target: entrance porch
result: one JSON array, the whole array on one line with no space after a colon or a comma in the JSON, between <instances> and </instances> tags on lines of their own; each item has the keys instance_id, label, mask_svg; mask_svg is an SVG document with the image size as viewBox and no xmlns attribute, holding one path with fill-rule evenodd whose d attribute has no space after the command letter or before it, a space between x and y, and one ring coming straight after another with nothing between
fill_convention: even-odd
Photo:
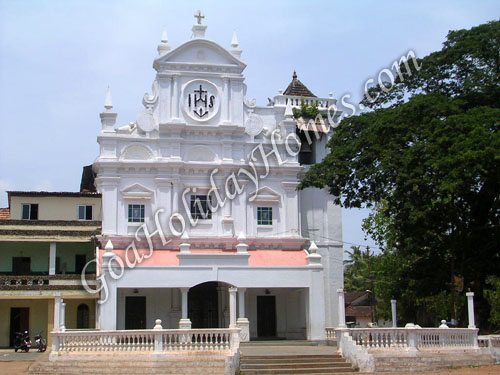
<instances>
[{"instance_id":1,"label":"entrance porch","mask_svg":"<svg viewBox=\"0 0 500 375\"><path fill-rule=\"evenodd\" d=\"M186 328L180 326L180 322L187 319L192 329L226 328L231 326L230 307L231 285L221 282L212 281L199 284L190 288L117 288L117 330L134 329L151 329L155 324L156 319L161 319L163 327L167 329ZM238 288L235 294L236 316L236 326L242 329L242 341L258 339L307 339L307 310L308 288Z\"/></svg>"}]
</instances>

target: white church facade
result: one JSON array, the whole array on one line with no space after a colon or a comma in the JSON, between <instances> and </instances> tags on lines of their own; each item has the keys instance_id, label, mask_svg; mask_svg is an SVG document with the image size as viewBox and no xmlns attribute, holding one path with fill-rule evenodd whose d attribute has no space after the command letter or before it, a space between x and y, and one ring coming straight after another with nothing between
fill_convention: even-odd
<instances>
[{"instance_id":1,"label":"white church facade","mask_svg":"<svg viewBox=\"0 0 500 375\"><path fill-rule=\"evenodd\" d=\"M176 48L170 48L165 32L158 47L159 57L152 63L156 73L151 92L143 97L144 109L133 123L118 127L109 92L101 115L102 129L98 136L100 150L94 165L96 188L102 195L102 234L98 250L101 302L97 308L97 326L102 330L151 329L160 318L164 328L206 328L241 327L241 340L272 338L325 340L325 327L336 327L338 323L337 289L343 288L341 210L324 190L310 188L298 192L296 188L308 164L319 161L324 155L329 132L305 127L299 129L291 108L298 108L302 100L316 103L323 109L334 103L334 98L317 98L302 85L295 75L288 89L276 95L270 105L260 106L246 98L245 67L235 34L228 50L205 37L206 28L199 17L191 39ZM312 143L301 145L296 141L307 133Z\"/></svg>"}]
</instances>

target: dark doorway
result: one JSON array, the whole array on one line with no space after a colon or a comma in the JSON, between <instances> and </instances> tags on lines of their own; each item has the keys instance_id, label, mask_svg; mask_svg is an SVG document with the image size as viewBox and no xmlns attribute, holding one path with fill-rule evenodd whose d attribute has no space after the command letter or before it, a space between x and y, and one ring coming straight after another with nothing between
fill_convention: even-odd
<instances>
[{"instance_id":1,"label":"dark doorway","mask_svg":"<svg viewBox=\"0 0 500 375\"><path fill-rule=\"evenodd\" d=\"M276 337L276 303L275 296L257 296L257 329L258 337Z\"/></svg>"},{"instance_id":2,"label":"dark doorway","mask_svg":"<svg viewBox=\"0 0 500 375\"><path fill-rule=\"evenodd\" d=\"M192 328L220 328L218 325L218 295L217 288L220 284L217 282L208 282L196 286L190 289L188 295L188 316L191 320Z\"/></svg>"},{"instance_id":3,"label":"dark doorway","mask_svg":"<svg viewBox=\"0 0 500 375\"><path fill-rule=\"evenodd\" d=\"M146 296L126 296L125 303L125 329L146 329Z\"/></svg>"},{"instance_id":4,"label":"dark doorway","mask_svg":"<svg viewBox=\"0 0 500 375\"><path fill-rule=\"evenodd\" d=\"M10 341L9 343L10 347L14 347L15 333L20 332L29 331L29 308L11 308L10 321Z\"/></svg>"},{"instance_id":5,"label":"dark doorway","mask_svg":"<svg viewBox=\"0 0 500 375\"><path fill-rule=\"evenodd\" d=\"M31 272L31 258L29 257L13 257L12 260L12 271L13 275L29 275Z\"/></svg>"},{"instance_id":6,"label":"dark doorway","mask_svg":"<svg viewBox=\"0 0 500 375\"><path fill-rule=\"evenodd\" d=\"M77 329L88 329L89 327L89 309L88 305L84 304L80 304L77 309Z\"/></svg>"}]
</instances>

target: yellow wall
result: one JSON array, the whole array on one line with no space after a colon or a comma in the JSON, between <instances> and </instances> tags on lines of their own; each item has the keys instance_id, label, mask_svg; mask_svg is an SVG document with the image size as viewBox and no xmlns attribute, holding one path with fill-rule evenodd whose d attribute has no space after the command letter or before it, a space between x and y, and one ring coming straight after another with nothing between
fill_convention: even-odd
<instances>
[{"instance_id":1,"label":"yellow wall","mask_svg":"<svg viewBox=\"0 0 500 375\"><path fill-rule=\"evenodd\" d=\"M29 330L31 339L33 339L35 334L42 332L42 336L46 338L47 336L47 328L48 302L53 303L53 300L44 299L36 300L6 300L2 299L0 302L0 347L9 347L10 323L11 307L27 307L30 309L29 314Z\"/></svg>"},{"instance_id":2,"label":"yellow wall","mask_svg":"<svg viewBox=\"0 0 500 375\"><path fill-rule=\"evenodd\" d=\"M66 313L65 325L67 329L77 329L77 309L80 304L85 303L89 308L89 328L95 328L95 309L96 299L90 299L86 300L82 299L63 299L66 304L66 310L65 315Z\"/></svg>"},{"instance_id":3,"label":"yellow wall","mask_svg":"<svg viewBox=\"0 0 500 375\"><path fill-rule=\"evenodd\" d=\"M81 197L64 197L60 196L46 197L12 196L10 203L10 211L11 219L16 220L20 220L22 216L22 204L29 203L38 203L38 220L78 220L78 205L92 205L92 220L101 221L101 198Z\"/></svg>"},{"instance_id":4,"label":"yellow wall","mask_svg":"<svg viewBox=\"0 0 500 375\"><path fill-rule=\"evenodd\" d=\"M0 299L0 347L9 347L10 323L11 307L27 307L30 309L29 314L29 331L32 341L35 335L42 331L42 336L48 340L49 348L51 341L47 333L53 330L54 299L38 299L24 300L20 299L14 300ZM95 309L96 299L64 299L66 306L66 314L65 324L67 329L76 329L77 321L77 307L82 303L88 304L89 309L89 328L95 328L95 317L96 311Z\"/></svg>"}]
</instances>

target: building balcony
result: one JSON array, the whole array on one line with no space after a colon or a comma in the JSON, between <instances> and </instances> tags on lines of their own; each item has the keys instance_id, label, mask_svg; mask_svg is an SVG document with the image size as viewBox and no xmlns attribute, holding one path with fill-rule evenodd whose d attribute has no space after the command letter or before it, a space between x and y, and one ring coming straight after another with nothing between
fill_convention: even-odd
<instances>
[{"instance_id":1,"label":"building balcony","mask_svg":"<svg viewBox=\"0 0 500 375\"><path fill-rule=\"evenodd\" d=\"M81 290L85 290L82 281L82 274L59 274L57 275L0 275L0 291L40 291ZM91 289L95 289L96 285L96 273L83 275L87 284Z\"/></svg>"}]
</instances>

